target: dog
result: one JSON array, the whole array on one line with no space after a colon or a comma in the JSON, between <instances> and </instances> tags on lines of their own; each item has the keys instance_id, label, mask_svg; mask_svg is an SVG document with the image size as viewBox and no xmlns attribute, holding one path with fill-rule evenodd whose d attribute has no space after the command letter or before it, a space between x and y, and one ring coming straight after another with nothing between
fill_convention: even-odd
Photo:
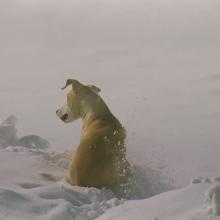
<instances>
[{"instance_id":1,"label":"dog","mask_svg":"<svg viewBox=\"0 0 220 220\"><path fill-rule=\"evenodd\" d=\"M81 118L83 124L81 133L79 146L77 147L70 160L69 172L67 179L70 184L76 186L103 188L103 187L112 189L126 180L131 174L130 165L126 157L126 149L125 145L126 131L119 121L111 112L108 107L98 93L101 91L97 86L91 85L85 85L78 81L73 79L68 79L65 86L62 89L72 86L71 90L67 95L67 103L56 111L57 116L65 123L69 123L80 118Z\"/></svg>"}]
</instances>

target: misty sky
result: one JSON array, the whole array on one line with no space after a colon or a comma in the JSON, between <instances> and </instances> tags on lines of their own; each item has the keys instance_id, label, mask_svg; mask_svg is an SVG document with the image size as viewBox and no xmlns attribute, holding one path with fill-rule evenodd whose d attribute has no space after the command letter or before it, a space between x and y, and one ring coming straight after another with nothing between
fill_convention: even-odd
<instances>
[{"instance_id":1,"label":"misty sky","mask_svg":"<svg viewBox=\"0 0 220 220\"><path fill-rule=\"evenodd\" d=\"M109 1L105 0L84 1L74 0L0 0L0 7L1 37L0 43L1 72L3 79L0 81L4 84L8 84L9 79L24 80L28 82L39 79L43 75L46 81L50 80L52 75L64 74L70 71L74 72L80 62L87 64L94 68L94 63L98 61L102 61L100 56L104 55L111 59L117 59L123 55L137 57L143 60L146 57L157 55L158 60L167 59L167 56L174 58L178 56L184 59L195 54L203 56L213 56L214 60L219 52L220 27L220 4L218 0L207 1L195 0L176 1L172 0L165 1L159 0L155 1L151 0L113 0ZM85 75L87 70L80 69ZM158 52L163 54L158 56Z\"/></svg>"}]
</instances>

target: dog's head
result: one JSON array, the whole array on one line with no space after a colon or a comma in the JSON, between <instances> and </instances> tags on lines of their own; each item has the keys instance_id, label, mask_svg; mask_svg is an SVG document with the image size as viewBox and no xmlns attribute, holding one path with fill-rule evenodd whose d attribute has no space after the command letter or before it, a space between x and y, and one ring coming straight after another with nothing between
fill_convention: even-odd
<instances>
[{"instance_id":1,"label":"dog's head","mask_svg":"<svg viewBox=\"0 0 220 220\"><path fill-rule=\"evenodd\" d=\"M101 90L97 87L93 85L84 85L78 81L77 80L69 79L66 81L66 85L61 89L64 89L69 86L72 85L72 89L67 95L67 101L65 105L64 105L56 111L57 116L63 121L66 123L68 123L78 119L81 117L80 112L80 103L82 99L82 97L88 89L92 92L99 93Z\"/></svg>"}]
</instances>

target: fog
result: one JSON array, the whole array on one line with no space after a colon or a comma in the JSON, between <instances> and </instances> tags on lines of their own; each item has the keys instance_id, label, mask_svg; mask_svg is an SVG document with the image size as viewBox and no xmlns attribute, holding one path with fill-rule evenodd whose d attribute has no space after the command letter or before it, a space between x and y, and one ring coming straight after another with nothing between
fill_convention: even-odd
<instances>
[{"instance_id":1,"label":"fog","mask_svg":"<svg viewBox=\"0 0 220 220\"><path fill-rule=\"evenodd\" d=\"M63 124L55 115L56 109L65 102L65 95L67 91L60 90L67 78L75 78L85 83L98 85L102 90L102 96L113 112L122 122L128 130L128 152L134 160L148 162L152 160L169 167L171 173L177 172L175 179L182 178L179 173L186 173L185 177L189 178L196 173L218 172L214 165L219 159L219 141L220 107L219 103L220 87L219 57L220 51L220 2L216 0L155 1L151 0L96 0L92 1L50 0L0 0L0 20L1 24L0 47L0 57L1 61L0 70L0 118L3 119L11 114L15 114L19 120L19 133L35 133L49 139L54 147L72 148L78 141L81 121L68 125Z\"/></svg>"}]
</instances>

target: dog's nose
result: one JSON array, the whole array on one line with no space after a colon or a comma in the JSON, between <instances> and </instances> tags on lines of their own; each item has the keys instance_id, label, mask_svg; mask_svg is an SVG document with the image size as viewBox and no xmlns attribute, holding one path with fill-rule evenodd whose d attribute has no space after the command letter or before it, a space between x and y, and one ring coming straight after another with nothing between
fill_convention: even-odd
<instances>
[{"instance_id":1,"label":"dog's nose","mask_svg":"<svg viewBox=\"0 0 220 220\"><path fill-rule=\"evenodd\" d=\"M58 114L59 110L56 110L56 114Z\"/></svg>"},{"instance_id":2,"label":"dog's nose","mask_svg":"<svg viewBox=\"0 0 220 220\"><path fill-rule=\"evenodd\" d=\"M68 117L68 114L66 112L61 118L61 120L65 121Z\"/></svg>"}]
</instances>

